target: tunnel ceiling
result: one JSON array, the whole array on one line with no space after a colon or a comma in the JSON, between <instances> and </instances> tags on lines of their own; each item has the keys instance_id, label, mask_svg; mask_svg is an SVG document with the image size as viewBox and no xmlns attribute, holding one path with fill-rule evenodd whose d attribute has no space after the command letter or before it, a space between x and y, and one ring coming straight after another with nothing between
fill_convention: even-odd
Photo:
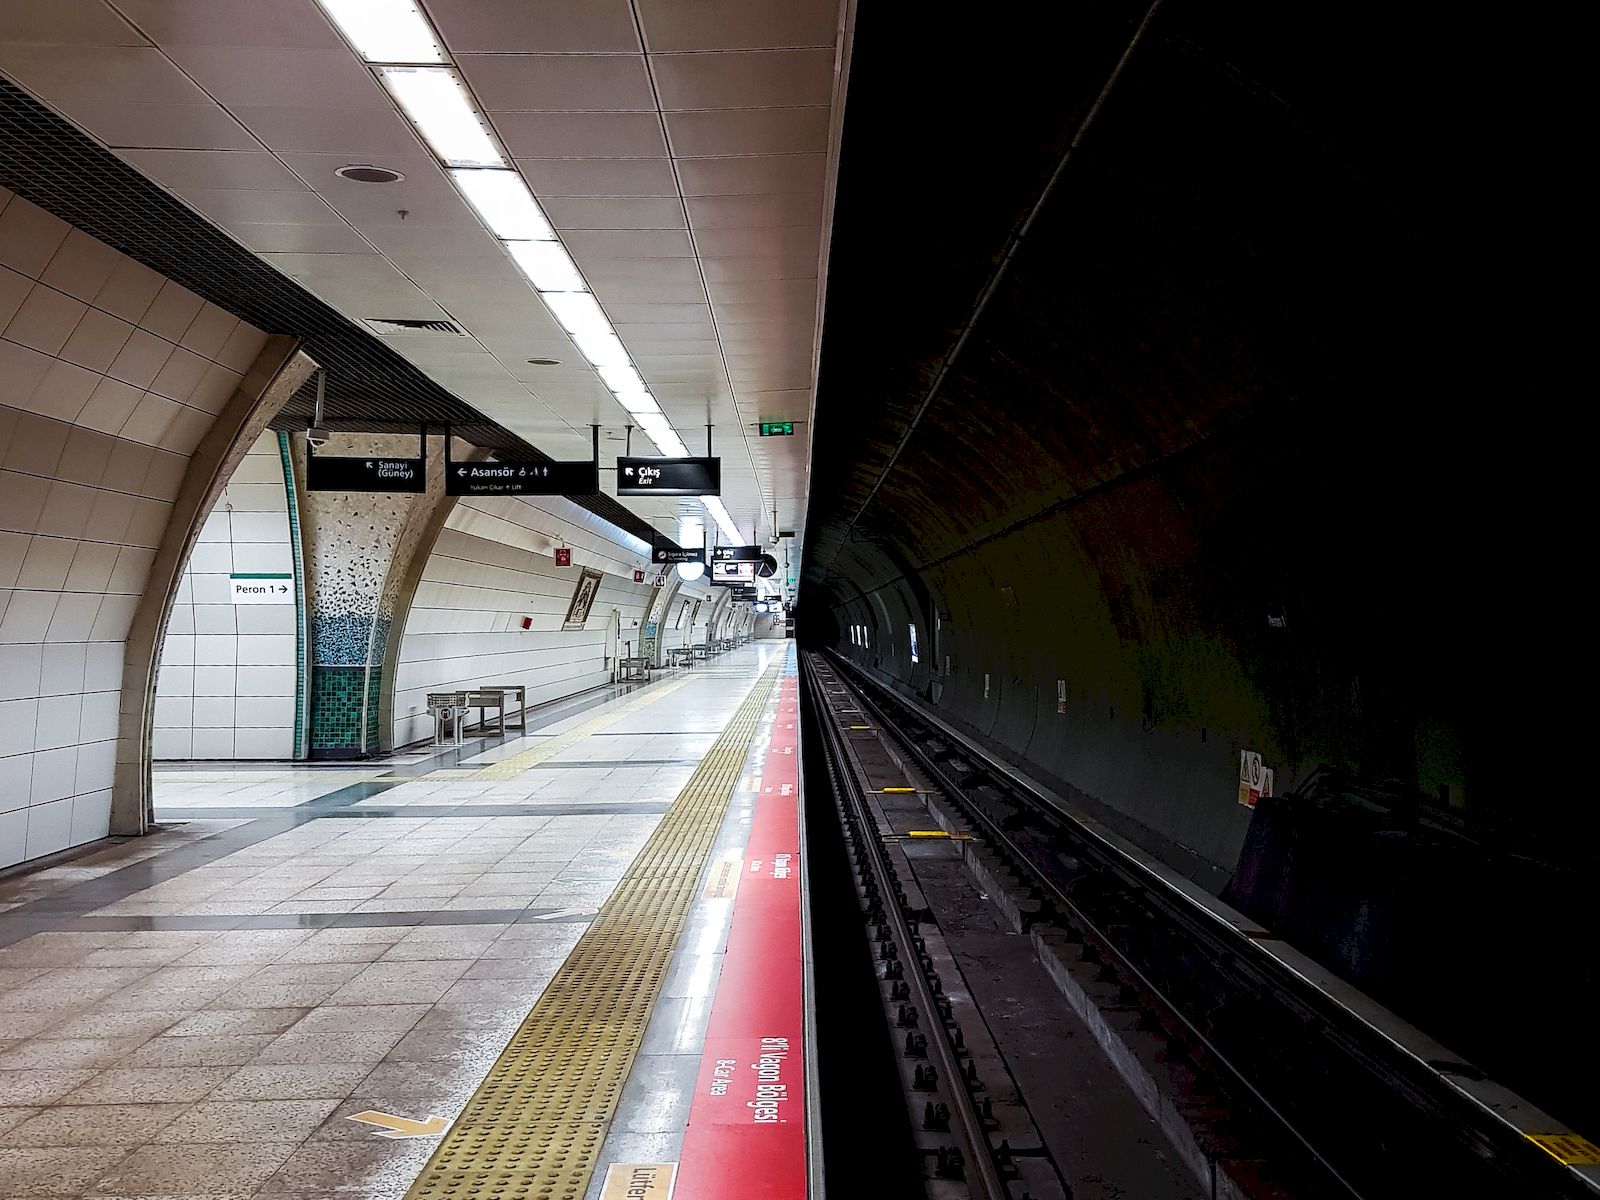
<instances>
[{"instance_id":1,"label":"tunnel ceiling","mask_svg":"<svg viewBox=\"0 0 1600 1200\"><path fill-rule=\"evenodd\" d=\"M1474 111L1492 102L1459 86L1471 65L1440 50L1438 31L1385 9L1318 11L1250 3L1221 12L1193 4L1144 9L1138 4L962 13L960 25L915 28L866 10L858 19L844 132L824 335L804 599L829 604L871 585L887 560L911 572L1244 428L1288 420L1312 443L1376 419L1386 435L1363 469L1380 470L1430 437L1453 366L1435 352L1460 314L1470 264L1456 239L1489 200L1466 184ZM1293 459L1259 463L1261 475L1289 485L1297 467ZM1420 494L1441 482L1411 460L1405 469Z\"/></svg>"}]
</instances>

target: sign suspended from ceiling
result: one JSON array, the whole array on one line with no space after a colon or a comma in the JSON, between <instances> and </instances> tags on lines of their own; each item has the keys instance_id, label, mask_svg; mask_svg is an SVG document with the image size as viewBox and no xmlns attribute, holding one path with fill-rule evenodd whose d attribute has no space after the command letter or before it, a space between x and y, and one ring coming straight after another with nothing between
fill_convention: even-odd
<instances>
[{"instance_id":1,"label":"sign suspended from ceiling","mask_svg":"<svg viewBox=\"0 0 1600 1200\"><path fill-rule=\"evenodd\" d=\"M617 463L617 496L681 496L720 495L720 458L621 457Z\"/></svg>"},{"instance_id":2,"label":"sign suspended from ceiling","mask_svg":"<svg viewBox=\"0 0 1600 1200\"><path fill-rule=\"evenodd\" d=\"M534 462L536 461L505 461L449 464L446 471L446 493L450 497L544 495L576 496L597 494L599 490L598 466L589 460Z\"/></svg>"},{"instance_id":3,"label":"sign suspended from ceiling","mask_svg":"<svg viewBox=\"0 0 1600 1200\"><path fill-rule=\"evenodd\" d=\"M308 453L306 486L308 491L422 494L426 487L425 459L421 458L392 458L318 455L313 450Z\"/></svg>"}]
</instances>

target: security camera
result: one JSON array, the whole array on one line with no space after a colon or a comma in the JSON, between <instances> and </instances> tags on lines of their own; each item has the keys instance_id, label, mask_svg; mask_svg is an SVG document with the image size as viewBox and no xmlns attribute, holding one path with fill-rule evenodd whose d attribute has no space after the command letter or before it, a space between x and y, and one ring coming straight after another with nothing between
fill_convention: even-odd
<instances>
[{"instance_id":1,"label":"security camera","mask_svg":"<svg viewBox=\"0 0 1600 1200\"><path fill-rule=\"evenodd\" d=\"M330 435L328 429L312 426L306 432L307 441L312 445L320 447L328 442Z\"/></svg>"}]
</instances>

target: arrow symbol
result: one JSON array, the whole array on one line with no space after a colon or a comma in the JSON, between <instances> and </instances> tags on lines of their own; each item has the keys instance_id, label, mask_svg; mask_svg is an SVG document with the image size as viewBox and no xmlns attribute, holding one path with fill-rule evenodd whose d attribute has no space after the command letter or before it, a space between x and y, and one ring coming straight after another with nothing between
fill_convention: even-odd
<instances>
[{"instance_id":1,"label":"arrow symbol","mask_svg":"<svg viewBox=\"0 0 1600 1200\"><path fill-rule=\"evenodd\" d=\"M631 476L634 474L634 468L629 467L624 469L624 474Z\"/></svg>"},{"instance_id":2,"label":"arrow symbol","mask_svg":"<svg viewBox=\"0 0 1600 1200\"><path fill-rule=\"evenodd\" d=\"M547 913L535 915L532 919L546 921L571 916L594 916L597 910L592 910L581 908L573 907L560 909Z\"/></svg>"},{"instance_id":3,"label":"arrow symbol","mask_svg":"<svg viewBox=\"0 0 1600 1200\"><path fill-rule=\"evenodd\" d=\"M458 468L458 476L465 476L467 473L466 468Z\"/></svg>"},{"instance_id":4,"label":"arrow symbol","mask_svg":"<svg viewBox=\"0 0 1600 1200\"><path fill-rule=\"evenodd\" d=\"M365 465L368 470L372 469L374 465L372 461L368 460Z\"/></svg>"},{"instance_id":5,"label":"arrow symbol","mask_svg":"<svg viewBox=\"0 0 1600 1200\"><path fill-rule=\"evenodd\" d=\"M431 1115L422 1121L373 1110L367 1110L348 1117L348 1119L380 1127L380 1136L393 1139L437 1136L445 1130L449 1123L446 1119L436 1115Z\"/></svg>"}]
</instances>

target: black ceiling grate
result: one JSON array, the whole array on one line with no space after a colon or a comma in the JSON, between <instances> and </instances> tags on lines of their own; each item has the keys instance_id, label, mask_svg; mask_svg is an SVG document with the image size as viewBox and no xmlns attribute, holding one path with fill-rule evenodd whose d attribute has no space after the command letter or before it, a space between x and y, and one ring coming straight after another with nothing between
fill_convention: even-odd
<instances>
[{"instance_id":1,"label":"black ceiling grate","mask_svg":"<svg viewBox=\"0 0 1600 1200\"><path fill-rule=\"evenodd\" d=\"M451 425L460 437L482 447L547 461L550 457L467 405L369 332L266 263L9 80L0 77L0 184L262 330L302 338L310 355L327 369L326 423L330 428L359 432L390 432L427 422ZM654 528L609 496L573 497L580 506L646 542L657 536ZM285 406L272 427L285 430L306 428L312 413L314 388L309 382Z\"/></svg>"}]
</instances>

